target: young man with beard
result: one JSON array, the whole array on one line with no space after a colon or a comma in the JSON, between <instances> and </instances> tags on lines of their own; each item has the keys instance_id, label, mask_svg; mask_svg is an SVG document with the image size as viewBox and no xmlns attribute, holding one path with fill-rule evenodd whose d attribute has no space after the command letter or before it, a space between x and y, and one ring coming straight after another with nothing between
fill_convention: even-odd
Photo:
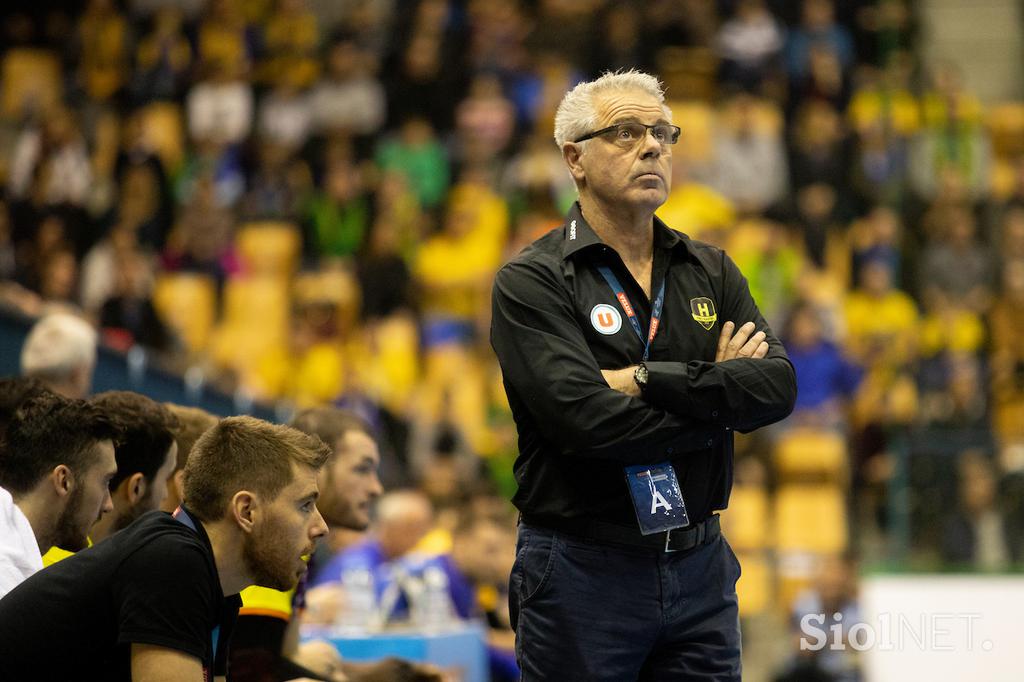
<instances>
[{"instance_id":1,"label":"young man with beard","mask_svg":"<svg viewBox=\"0 0 1024 682\"><path fill-rule=\"evenodd\" d=\"M294 588L307 569L302 557L311 553L328 528L316 506L318 473L331 453L316 437L248 417L234 417L223 420L201 437L190 454L184 477L184 502L173 516L160 512L146 514L122 532L29 578L0 601L0 658L5 679L34 680L102 679L141 682L202 682L227 676L227 651L239 603L238 592L253 584L285 590Z\"/></svg>"},{"instance_id":2,"label":"young man with beard","mask_svg":"<svg viewBox=\"0 0 1024 682\"><path fill-rule=\"evenodd\" d=\"M168 491L167 483L176 466L178 447L173 433L178 425L177 418L164 406L143 395L128 391L109 391L93 396L90 401L112 416L122 429L123 434L115 449L118 471L110 485L114 511L93 527L91 538L95 544L127 526L147 512L159 509Z\"/></svg>"},{"instance_id":3,"label":"young man with beard","mask_svg":"<svg viewBox=\"0 0 1024 682\"><path fill-rule=\"evenodd\" d=\"M69 400L43 389L37 396L27 401L10 416L0 453L0 597L43 567L41 553L55 544L76 552L87 545L87 533L101 516L112 509L108 485L116 470L113 442L119 431L104 411L81 400Z\"/></svg>"},{"instance_id":4,"label":"young man with beard","mask_svg":"<svg viewBox=\"0 0 1024 682\"><path fill-rule=\"evenodd\" d=\"M300 650L297 644L297 619L292 614L303 602L304 582L297 594L254 587L242 592L243 603L231 653L232 678L234 682L274 682L297 679L344 680L348 682L427 682L438 679L433 669L393 658L374 663L355 664L342 661L332 646L317 642ZM291 422L291 427L319 438L331 448L332 454L319 475L320 496L318 505L326 521L335 527L364 532L369 527L371 505L384 492L378 477L380 455L370 425L353 413L327 406L300 411Z\"/></svg>"}]
</instances>

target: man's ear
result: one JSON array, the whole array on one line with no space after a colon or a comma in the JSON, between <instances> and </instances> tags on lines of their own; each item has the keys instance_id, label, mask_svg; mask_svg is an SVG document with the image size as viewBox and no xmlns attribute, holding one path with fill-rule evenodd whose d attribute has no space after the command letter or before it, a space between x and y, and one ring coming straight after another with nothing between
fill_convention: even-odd
<instances>
[{"instance_id":1,"label":"man's ear","mask_svg":"<svg viewBox=\"0 0 1024 682\"><path fill-rule=\"evenodd\" d=\"M582 153L582 149L579 144L571 142L565 142L562 147L562 155L573 178L579 185L585 178L585 173L581 163Z\"/></svg>"},{"instance_id":2,"label":"man's ear","mask_svg":"<svg viewBox=\"0 0 1024 682\"><path fill-rule=\"evenodd\" d=\"M171 480L174 487L173 492L176 494L179 501L183 499L184 469L180 469L174 473Z\"/></svg>"},{"instance_id":3,"label":"man's ear","mask_svg":"<svg viewBox=\"0 0 1024 682\"><path fill-rule=\"evenodd\" d=\"M126 486L127 499L130 505L134 506L145 497L148 487L148 482L145 477L141 472L137 472L121 483Z\"/></svg>"},{"instance_id":4,"label":"man's ear","mask_svg":"<svg viewBox=\"0 0 1024 682\"><path fill-rule=\"evenodd\" d=\"M58 497L66 497L74 490L76 483L74 476L69 467L64 464L58 464L52 471L50 475L50 480L55 492Z\"/></svg>"},{"instance_id":5,"label":"man's ear","mask_svg":"<svg viewBox=\"0 0 1024 682\"><path fill-rule=\"evenodd\" d=\"M245 490L242 490L235 493L230 502L229 514L242 531L248 533L252 532L258 513L258 499L255 494Z\"/></svg>"}]
</instances>

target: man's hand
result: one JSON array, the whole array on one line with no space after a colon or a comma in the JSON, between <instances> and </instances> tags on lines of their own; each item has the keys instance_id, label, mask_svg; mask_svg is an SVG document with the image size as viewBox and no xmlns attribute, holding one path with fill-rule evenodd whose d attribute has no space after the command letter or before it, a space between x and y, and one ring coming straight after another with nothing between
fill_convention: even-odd
<instances>
[{"instance_id":1,"label":"man's hand","mask_svg":"<svg viewBox=\"0 0 1024 682\"><path fill-rule=\"evenodd\" d=\"M747 322L736 331L735 335L731 336L735 326L733 322L728 321L723 324L717 348L716 363L737 358L749 358L758 359L763 358L768 354L769 346L765 340L766 334L762 331L754 332L756 325L752 322Z\"/></svg>"},{"instance_id":2,"label":"man's hand","mask_svg":"<svg viewBox=\"0 0 1024 682\"><path fill-rule=\"evenodd\" d=\"M601 370L603 376L609 387L632 397L641 397L641 391L634 378L637 366L631 366L617 370Z\"/></svg>"},{"instance_id":3,"label":"man's hand","mask_svg":"<svg viewBox=\"0 0 1024 682\"><path fill-rule=\"evenodd\" d=\"M346 663L345 670L352 682L447 682L448 678L436 667L430 664L403 660L396 658L389 658L373 663Z\"/></svg>"}]
</instances>

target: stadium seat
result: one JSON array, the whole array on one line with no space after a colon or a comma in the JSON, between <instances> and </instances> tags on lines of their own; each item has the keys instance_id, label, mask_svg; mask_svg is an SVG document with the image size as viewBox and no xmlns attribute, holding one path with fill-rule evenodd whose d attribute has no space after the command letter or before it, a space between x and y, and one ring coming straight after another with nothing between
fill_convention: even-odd
<instances>
[{"instance_id":1,"label":"stadium seat","mask_svg":"<svg viewBox=\"0 0 1024 682\"><path fill-rule=\"evenodd\" d=\"M2 109L4 117L15 118L33 111L44 111L59 103L62 98L62 84L59 57L47 50L24 48L14 48L7 52L0 67L0 79L2 79Z\"/></svg>"},{"instance_id":2,"label":"stadium seat","mask_svg":"<svg viewBox=\"0 0 1024 682\"><path fill-rule=\"evenodd\" d=\"M786 431L776 444L774 455L775 465L781 480L792 482L813 480L837 483L843 483L847 480L848 463L847 448L843 437L836 432L823 429L805 428L799 428Z\"/></svg>"},{"instance_id":3,"label":"stadium seat","mask_svg":"<svg viewBox=\"0 0 1024 682\"><path fill-rule=\"evenodd\" d=\"M842 490L839 486L826 484L789 484L780 486L776 493L774 515L777 538L776 547L781 552L791 551L800 552L833 553L843 551L847 545L847 522L846 501Z\"/></svg>"},{"instance_id":4,"label":"stadium seat","mask_svg":"<svg viewBox=\"0 0 1024 682\"><path fill-rule=\"evenodd\" d=\"M163 322L176 332L183 341L190 353L199 353L206 348L216 316L216 294L213 279L207 275L192 273L165 273L158 276L155 283L153 298L154 305Z\"/></svg>"},{"instance_id":5,"label":"stadium seat","mask_svg":"<svg viewBox=\"0 0 1024 682\"><path fill-rule=\"evenodd\" d=\"M241 371L256 363L273 349L287 345L290 316L289 288L287 281L276 277L238 277L228 280L224 290L223 320L215 332L211 348L213 357L218 364Z\"/></svg>"},{"instance_id":6,"label":"stadium seat","mask_svg":"<svg viewBox=\"0 0 1024 682\"><path fill-rule=\"evenodd\" d=\"M1024 103L1018 102L1008 102L993 106L988 114L988 124L992 141L993 150L998 158L1008 159L1020 156L1024 151Z\"/></svg>"},{"instance_id":7,"label":"stadium seat","mask_svg":"<svg viewBox=\"0 0 1024 682\"><path fill-rule=\"evenodd\" d=\"M247 270L251 275L258 276L268 275L282 277L290 277L297 267L301 246L301 237L298 229L293 223L267 221L247 223L240 228L235 239L237 251L244 262Z\"/></svg>"},{"instance_id":8,"label":"stadium seat","mask_svg":"<svg viewBox=\"0 0 1024 682\"><path fill-rule=\"evenodd\" d=\"M723 530L730 544L737 552L760 550L769 547L772 541L769 530L770 526L770 515L768 494L762 486L754 485L736 485L732 491L727 509L721 513Z\"/></svg>"},{"instance_id":9,"label":"stadium seat","mask_svg":"<svg viewBox=\"0 0 1024 682\"><path fill-rule=\"evenodd\" d=\"M771 562L764 552L744 552L737 550L736 553L741 565L741 576L736 586L739 605L740 616L744 618L754 616L765 612L773 603L773 591L772 568Z\"/></svg>"},{"instance_id":10,"label":"stadium seat","mask_svg":"<svg viewBox=\"0 0 1024 682\"><path fill-rule=\"evenodd\" d=\"M670 103L673 114L673 122L680 127L682 142L674 152L682 155L686 161L698 166L708 163L713 159L713 139L715 119L715 112L708 104L698 101L681 101Z\"/></svg>"},{"instance_id":11,"label":"stadium seat","mask_svg":"<svg viewBox=\"0 0 1024 682\"><path fill-rule=\"evenodd\" d=\"M178 104L166 102L156 102L146 106L140 111L144 138L163 163L166 170L172 174L179 168L184 158L184 128L181 108Z\"/></svg>"}]
</instances>

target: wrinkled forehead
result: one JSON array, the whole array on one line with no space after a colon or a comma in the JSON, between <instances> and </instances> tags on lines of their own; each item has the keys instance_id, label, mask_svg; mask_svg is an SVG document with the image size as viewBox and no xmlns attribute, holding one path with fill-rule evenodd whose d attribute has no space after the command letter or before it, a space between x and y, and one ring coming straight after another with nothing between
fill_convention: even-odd
<instances>
[{"instance_id":1,"label":"wrinkled forehead","mask_svg":"<svg viewBox=\"0 0 1024 682\"><path fill-rule=\"evenodd\" d=\"M602 127L628 121L636 121L648 124L662 122L667 123L671 122L671 111L652 94L640 90L630 89L602 92L595 95L594 100L594 106L597 117L598 127Z\"/></svg>"}]
</instances>

